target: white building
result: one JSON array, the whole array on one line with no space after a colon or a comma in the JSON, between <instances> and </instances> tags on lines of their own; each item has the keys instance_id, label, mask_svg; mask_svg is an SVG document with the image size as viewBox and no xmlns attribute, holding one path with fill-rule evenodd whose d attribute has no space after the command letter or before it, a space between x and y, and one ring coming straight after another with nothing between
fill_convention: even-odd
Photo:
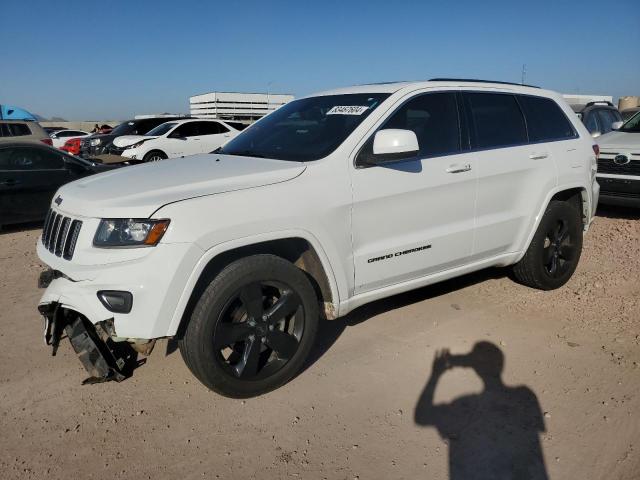
<instances>
[{"instance_id":1,"label":"white building","mask_svg":"<svg viewBox=\"0 0 640 480\"><path fill-rule=\"evenodd\" d=\"M573 105L585 105L590 102L606 102L613 103L613 97L605 95L595 95L573 94L563 94L562 96L568 104Z\"/></svg>"},{"instance_id":2,"label":"white building","mask_svg":"<svg viewBox=\"0 0 640 480\"><path fill-rule=\"evenodd\" d=\"M190 97L190 114L195 117L206 118L215 118L233 120L253 121L258 119L294 99L293 95L268 93L249 93L227 92L211 92Z\"/></svg>"}]
</instances>

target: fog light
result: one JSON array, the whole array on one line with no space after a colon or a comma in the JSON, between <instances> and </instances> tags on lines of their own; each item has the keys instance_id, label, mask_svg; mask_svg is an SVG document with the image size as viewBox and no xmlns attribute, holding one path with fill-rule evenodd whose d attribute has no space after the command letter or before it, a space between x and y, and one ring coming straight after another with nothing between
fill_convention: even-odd
<instances>
[{"instance_id":1,"label":"fog light","mask_svg":"<svg viewBox=\"0 0 640 480\"><path fill-rule=\"evenodd\" d=\"M131 292L121 291L114 291L108 290L106 291L98 291L97 296L106 309L115 313L129 313L132 308L133 299Z\"/></svg>"}]
</instances>

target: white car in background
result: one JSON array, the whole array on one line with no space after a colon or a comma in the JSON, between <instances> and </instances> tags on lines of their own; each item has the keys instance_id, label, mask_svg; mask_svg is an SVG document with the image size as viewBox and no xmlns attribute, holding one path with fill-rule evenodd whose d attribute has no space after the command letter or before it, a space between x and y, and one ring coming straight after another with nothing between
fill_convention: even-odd
<instances>
[{"instance_id":1,"label":"white car in background","mask_svg":"<svg viewBox=\"0 0 640 480\"><path fill-rule=\"evenodd\" d=\"M239 130L224 122L218 120L186 119L188 120L170 121L162 124L143 135L129 135L118 137L112 142L116 147L125 148L120 155L132 159L147 162L211 152L239 134Z\"/></svg>"},{"instance_id":2,"label":"white car in background","mask_svg":"<svg viewBox=\"0 0 640 480\"><path fill-rule=\"evenodd\" d=\"M87 132L79 130L65 130L52 131L49 136L52 140L52 146L58 148L63 146L67 140L74 138L80 138L89 136L91 134Z\"/></svg>"}]
</instances>

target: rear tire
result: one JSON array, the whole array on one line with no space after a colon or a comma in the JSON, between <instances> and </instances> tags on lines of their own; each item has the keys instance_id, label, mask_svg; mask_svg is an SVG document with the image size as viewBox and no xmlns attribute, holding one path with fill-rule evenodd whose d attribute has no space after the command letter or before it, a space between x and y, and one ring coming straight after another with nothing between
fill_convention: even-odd
<instances>
[{"instance_id":1,"label":"rear tire","mask_svg":"<svg viewBox=\"0 0 640 480\"><path fill-rule=\"evenodd\" d=\"M246 398L266 393L285 384L301 369L313 346L319 322L318 300L310 282L304 273L288 261L273 255L255 255L232 262L214 278L202 294L196 305L179 344L180 351L189 369L207 387L225 396L236 398Z\"/></svg>"},{"instance_id":2,"label":"rear tire","mask_svg":"<svg viewBox=\"0 0 640 480\"><path fill-rule=\"evenodd\" d=\"M143 162L154 162L167 159L167 155L163 152L159 150L153 150L145 154L143 158Z\"/></svg>"},{"instance_id":3,"label":"rear tire","mask_svg":"<svg viewBox=\"0 0 640 480\"><path fill-rule=\"evenodd\" d=\"M523 258L513 266L513 274L516 281L527 286L542 290L550 290L559 288L571 278L577 266L581 254L583 239L583 228L581 214L572 203L564 201L551 201Z\"/></svg>"}]
</instances>

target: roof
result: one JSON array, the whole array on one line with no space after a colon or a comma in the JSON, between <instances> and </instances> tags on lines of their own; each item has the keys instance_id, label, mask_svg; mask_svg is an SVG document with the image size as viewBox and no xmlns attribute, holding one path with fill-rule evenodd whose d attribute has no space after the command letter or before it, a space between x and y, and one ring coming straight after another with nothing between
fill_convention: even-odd
<instances>
[{"instance_id":1,"label":"roof","mask_svg":"<svg viewBox=\"0 0 640 480\"><path fill-rule=\"evenodd\" d=\"M539 94L545 91L537 87L506 82L491 81L467 79L433 79L422 81L408 81L366 84L334 89L317 93L316 95L333 95L363 93L395 93L403 89L409 91L423 88L448 87L470 87L476 89L487 89L525 93Z\"/></svg>"}]
</instances>

